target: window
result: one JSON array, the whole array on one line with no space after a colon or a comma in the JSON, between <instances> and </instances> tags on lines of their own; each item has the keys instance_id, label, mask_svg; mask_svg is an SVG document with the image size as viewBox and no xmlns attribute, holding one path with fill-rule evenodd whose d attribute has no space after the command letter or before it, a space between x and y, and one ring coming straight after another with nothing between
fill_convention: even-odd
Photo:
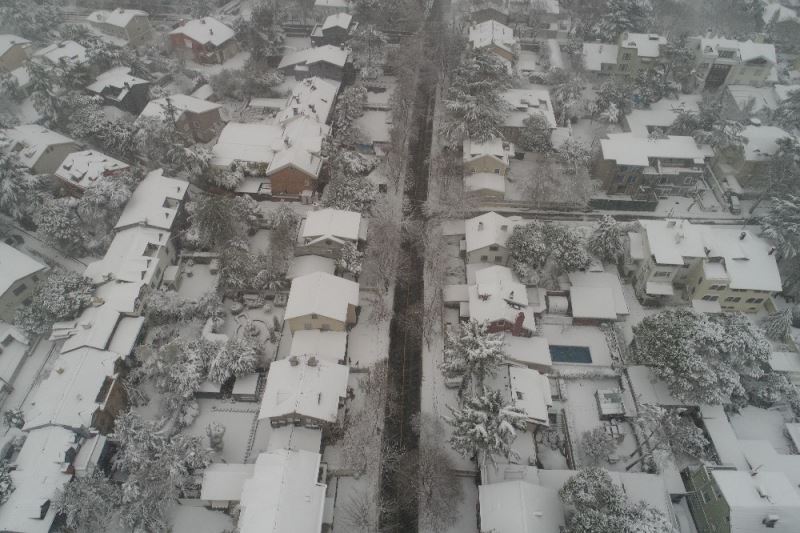
<instances>
[{"instance_id":1,"label":"window","mask_svg":"<svg viewBox=\"0 0 800 533\"><path fill-rule=\"evenodd\" d=\"M499 175L500 174L500 170L499 168L495 168L494 171L494 173Z\"/></svg>"},{"instance_id":2,"label":"window","mask_svg":"<svg viewBox=\"0 0 800 533\"><path fill-rule=\"evenodd\" d=\"M502 261L502 257L500 256L495 256L494 259L495 263L501 263Z\"/></svg>"},{"instance_id":3,"label":"window","mask_svg":"<svg viewBox=\"0 0 800 533\"><path fill-rule=\"evenodd\" d=\"M487 262L488 260L488 256L484 255L483 254L480 258L480 261L483 262Z\"/></svg>"},{"instance_id":4,"label":"window","mask_svg":"<svg viewBox=\"0 0 800 533\"><path fill-rule=\"evenodd\" d=\"M318 319L318 315L316 313L312 313L311 316L312 320Z\"/></svg>"},{"instance_id":5,"label":"window","mask_svg":"<svg viewBox=\"0 0 800 533\"><path fill-rule=\"evenodd\" d=\"M730 296L732 297L727 297L725 300L726 302L737 303L741 301L741 297L734 297Z\"/></svg>"},{"instance_id":6,"label":"window","mask_svg":"<svg viewBox=\"0 0 800 533\"><path fill-rule=\"evenodd\" d=\"M711 285L709 288L709 290L720 291L725 290L726 286L724 285Z\"/></svg>"},{"instance_id":7,"label":"window","mask_svg":"<svg viewBox=\"0 0 800 533\"><path fill-rule=\"evenodd\" d=\"M516 391L516 396L518 400L522 400L524 397L523 393L520 391Z\"/></svg>"},{"instance_id":8,"label":"window","mask_svg":"<svg viewBox=\"0 0 800 533\"><path fill-rule=\"evenodd\" d=\"M718 301L719 297L718 295L704 295L702 298L702 300L706 301L710 301L715 302L713 301Z\"/></svg>"},{"instance_id":9,"label":"window","mask_svg":"<svg viewBox=\"0 0 800 533\"><path fill-rule=\"evenodd\" d=\"M629 52L625 52L622 57L623 60L629 60L631 58L631 54Z\"/></svg>"},{"instance_id":10,"label":"window","mask_svg":"<svg viewBox=\"0 0 800 533\"><path fill-rule=\"evenodd\" d=\"M497 251L499 248L499 246L497 245L492 245L489 247L490 251Z\"/></svg>"},{"instance_id":11,"label":"window","mask_svg":"<svg viewBox=\"0 0 800 533\"><path fill-rule=\"evenodd\" d=\"M671 273L668 271L657 271L655 272L654 273L654 277L658 278L669 277Z\"/></svg>"},{"instance_id":12,"label":"window","mask_svg":"<svg viewBox=\"0 0 800 533\"><path fill-rule=\"evenodd\" d=\"M502 230L500 231L508 231L508 226L506 225L501 225L500 229Z\"/></svg>"},{"instance_id":13,"label":"window","mask_svg":"<svg viewBox=\"0 0 800 533\"><path fill-rule=\"evenodd\" d=\"M746 303L751 304L758 304L763 302L764 300L760 298L750 298L746 300Z\"/></svg>"},{"instance_id":14,"label":"window","mask_svg":"<svg viewBox=\"0 0 800 533\"><path fill-rule=\"evenodd\" d=\"M27 286L23 283L13 289L13 294L16 296L20 295L23 292L27 289Z\"/></svg>"}]
</instances>

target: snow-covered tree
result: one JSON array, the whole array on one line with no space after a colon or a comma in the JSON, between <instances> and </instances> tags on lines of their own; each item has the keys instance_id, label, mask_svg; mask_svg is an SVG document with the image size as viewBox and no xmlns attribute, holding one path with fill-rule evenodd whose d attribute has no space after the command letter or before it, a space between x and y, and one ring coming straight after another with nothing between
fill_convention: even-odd
<instances>
[{"instance_id":1,"label":"snow-covered tree","mask_svg":"<svg viewBox=\"0 0 800 533\"><path fill-rule=\"evenodd\" d=\"M524 225L515 225L507 242L507 247L511 255L513 269L519 274L526 274L527 270L519 271L525 268L537 269L544 265L547 259L549 252L544 230L544 224L537 219Z\"/></svg>"},{"instance_id":2,"label":"snow-covered tree","mask_svg":"<svg viewBox=\"0 0 800 533\"><path fill-rule=\"evenodd\" d=\"M547 228L550 235L548 239L550 251L550 256L558 272L572 272L586 268L589 264L591 260L586 248L583 237L577 230L563 225L550 224L545 226Z\"/></svg>"},{"instance_id":3,"label":"snow-covered tree","mask_svg":"<svg viewBox=\"0 0 800 533\"><path fill-rule=\"evenodd\" d=\"M336 264L338 268L345 272L349 272L355 276L359 276L361 272L363 263L364 253L359 250L355 244L351 242L348 242L343 246Z\"/></svg>"},{"instance_id":4,"label":"snow-covered tree","mask_svg":"<svg viewBox=\"0 0 800 533\"><path fill-rule=\"evenodd\" d=\"M250 19L239 18L234 25L237 40L241 45L243 49L250 52L250 66L265 64L271 58L279 56L282 52L285 38L280 23L278 10L274 8L271 2L259 1L252 6Z\"/></svg>"},{"instance_id":5,"label":"snow-covered tree","mask_svg":"<svg viewBox=\"0 0 800 533\"><path fill-rule=\"evenodd\" d=\"M61 10L63 4L52 0L5 0L0 6L0 30L22 36L38 43L47 44L56 34L57 29L64 19Z\"/></svg>"},{"instance_id":6,"label":"snow-covered tree","mask_svg":"<svg viewBox=\"0 0 800 533\"><path fill-rule=\"evenodd\" d=\"M674 308L647 317L634 327L635 341L634 355L638 363L652 366L658 376L666 382L674 396L690 403L707 404L727 404L745 396L740 377L745 376L757 379L762 376L770 354L770 345L759 331L747 318L740 314L705 315L688 308Z\"/></svg>"},{"instance_id":7,"label":"snow-covered tree","mask_svg":"<svg viewBox=\"0 0 800 533\"><path fill-rule=\"evenodd\" d=\"M377 192L375 185L364 176L341 174L333 179L325 188L321 203L325 207L358 212L365 214L369 213L376 198Z\"/></svg>"},{"instance_id":8,"label":"snow-covered tree","mask_svg":"<svg viewBox=\"0 0 800 533\"><path fill-rule=\"evenodd\" d=\"M584 454L594 463L605 460L616 450L617 446L616 442L613 436L608 433L604 427L600 426L583 432L581 438L581 448Z\"/></svg>"},{"instance_id":9,"label":"snow-covered tree","mask_svg":"<svg viewBox=\"0 0 800 533\"><path fill-rule=\"evenodd\" d=\"M788 306L786 308L775 313L770 314L763 320L761 325L765 335L769 338L778 341L784 341L789 333L792 325L793 315L792 308Z\"/></svg>"},{"instance_id":10,"label":"snow-covered tree","mask_svg":"<svg viewBox=\"0 0 800 533\"><path fill-rule=\"evenodd\" d=\"M355 33L348 42L349 45L354 55L354 65L360 72L362 77L367 79L377 77L381 72L380 67L383 63L386 45L388 42L388 37L373 24L365 24L359 26Z\"/></svg>"},{"instance_id":11,"label":"snow-covered tree","mask_svg":"<svg viewBox=\"0 0 800 533\"><path fill-rule=\"evenodd\" d=\"M216 168L209 172L209 181L213 184L228 190L235 190L243 181L245 176L241 167L235 164L234 164L229 167L223 168Z\"/></svg>"},{"instance_id":12,"label":"snow-covered tree","mask_svg":"<svg viewBox=\"0 0 800 533\"><path fill-rule=\"evenodd\" d=\"M788 259L800 257L800 194L794 195L788 193L785 197L773 199L768 213L760 218L764 235L771 239L775 242L782 257Z\"/></svg>"},{"instance_id":13,"label":"snow-covered tree","mask_svg":"<svg viewBox=\"0 0 800 533\"><path fill-rule=\"evenodd\" d=\"M148 324L154 325L187 320L193 317L195 307L192 302L183 298L175 291L161 288L147 292L143 299L144 315Z\"/></svg>"},{"instance_id":14,"label":"snow-covered tree","mask_svg":"<svg viewBox=\"0 0 800 533\"><path fill-rule=\"evenodd\" d=\"M232 197L216 195L202 195L187 204L191 228L197 239L197 244L204 249L216 249L227 246L233 241L245 239L247 230L251 228L255 220L260 215L260 207L249 197Z\"/></svg>"},{"instance_id":15,"label":"snow-covered tree","mask_svg":"<svg viewBox=\"0 0 800 533\"><path fill-rule=\"evenodd\" d=\"M18 409L10 409L6 410L3 414L3 418L4 424L8 427L12 427L20 429L25 425L24 417L24 413L21 409L17 408Z\"/></svg>"},{"instance_id":16,"label":"snow-covered tree","mask_svg":"<svg viewBox=\"0 0 800 533\"><path fill-rule=\"evenodd\" d=\"M217 383L224 383L231 378L240 376L254 372L257 364L257 355L255 347L250 339L240 338L234 338L218 350L211 360L208 367L208 380Z\"/></svg>"},{"instance_id":17,"label":"snow-covered tree","mask_svg":"<svg viewBox=\"0 0 800 533\"><path fill-rule=\"evenodd\" d=\"M27 333L33 336L47 332L54 322L76 318L80 312L91 304L94 290L91 280L77 274L69 272L54 271L36 287L30 305L22 307L17 311L16 324Z\"/></svg>"},{"instance_id":18,"label":"snow-covered tree","mask_svg":"<svg viewBox=\"0 0 800 533\"><path fill-rule=\"evenodd\" d=\"M37 228L37 235L46 242L61 250L72 253L79 253L84 250L85 235L82 222L77 213L77 199L64 197L65 198L51 198L46 200L39 209L34 218Z\"/></svg>"},{"instance_id":19,"label":"snow-covered tree","mask_svg":"<svg viewBox=\"0 0 800 533\"><path fill-rule=\"evenodd\" d=\"M273 250L263 253L251 253L245 241L235 241L228 243L227 247L223 249L220 255L220 270L219 287L226 290L241 291L275 291L283 286L283 277L288 267L288 257L277 255Z\"/></svg>"},{"instance_id":20,"label":"snow-covered tree","mask_svg":"<svg viewBox=\"0 0 800 533\"><path fill-rule=\"evenodd\" d=\"M98 473L89 477L75 477L61 489L57 491L53 501L56 512L64 517L65 525L70 531L102 531L108 529L115 520L115 513L121 505L122 497L120 486Z\"/></svg>"},{"instance_id":21,"label":"snow-covered tree","mask_svg":"<svg viewBox=\"0 0 800 533\"><path fill-rule=\"evenodd\" d=\"M611 263L617 263L622 257L624 253L624 233L615 219L610 215L604 215L597 226L594 230L587 244L588 251L602 260Z\"/></svg>"},{"instance_id":22,"label":"snow-covered tree","mask_svg":"<svg viewBox=\"0 0 800 533\"><path fill-rule=\"evenodd\" d=\"M334 131L334 135L340 130L350 127L359 117L363 116L367 99L367 89L361 84L347 87L337 99L332 123Z\"/></svg>"},{"instance_id":23,"label":"snow-covered tree","mask_svg":"<svg viewBox=\"0 0 800 533\"><path fill-rule=\"evenodd\" d=\"M596 30L599 35L607 41L616 41L619 35L625 32L645 32L650 25L652 9L648 0L608 0L603 16L597 25Z\"/></svg>"},{"instance_id":24,"label":"snow-covered tree","mask_svg":"<svg viewBox=\"0 0 800 533\"><path fill-rule=\"evenodd\" d=\"M526 151L539 152L546 153L552 151L551 132L551 128L546 118L540 113L534 113L524 120L522 129L519 137L517 141L517 145Z\"/></svg>"},{"instance_id":25,"label":"snow-covered tree","mask_svg":"<svg viewBox=\"0 0 800 533\"><path fill-rule=\"evenodd\" d=\"M173 414L178 412L184 404L193 400L194 394L200 387L201 383L207 379L207 371L209 363L219 350L219 346L203 338L188 339L179 337L160 347L146 360L140 370L144 375L152 379L157 389L165 395L163 403L168 413Z\"/></svg>"},{"instance_id":26,"label":"snow-covered tree","mask_svg":"<svg viewBox=\"0 0 800 533\"><path fill-rule=\"evenodd\" d=\"M597 116L612 108L616 109L617 113L626 113L630 111L632 104L633 88L631 83L626 77L620 76L615 76L610 79L602 83L598 89L595 101L595 109Z\"/></svg>"},{"instance_id":27,"label":"snow-covered tree","mask_svg":"<svg viewBox=\"0 0 800 533\"><path fill-rule=\"evenodd\" d=\"M605 122L611 124L615 124L619 122L621 115L621 111L614 102L610 102L607 108L599 112L599 118Z\"/></svg>"},{"instance_id":28,"label":"snow-covered tree","mask_svg":"<svg viewBox=\"0 0 800 533\"><path fill-rule=\"evenodd\" d=\"M494 376L497 367L505 361L506 356L503 350L504 338L502 334L489 333L487 324L472 320L461 323L460 331L456 334L448 330L443 356L443 360L440 366L443 373L449 377L463 376L459 391L463 392L469 384L473 384L479 391L483 386L485 378Z\"/></svg>"},{"instance_id":29,"label":"snow-covered tree","mask_svg":"<svg viewBox=\"0 0 800 533\"><path fill-rule=\"evenodd\" d=\"M456 410L448 406L451 416L445 419L454 428L450 441L452 448L466 458L476 457L481 467L488 460L495 466L495 456L502 456L508 458L518 458L511 445L516 436L516 430L523 431L527 428L524 410L505 403L501 393L483 388L480 394L466 398L461 407Z\"/></svg>"},{"instance_id":30,"label":"snow-covered tree","mask_svg":"<svg viewBox=\"0 0 800 533\"><path fill-rule=\"evenodd\" d=\"M15 486L12 478L10 474L11 469L6 461L2 461L0 464L0 505L4 504L15 490Z\"/></svg>"},{"instance_id":31,"label":"snow-covered tree","mask_svg":"<svg viewBox=\"0 0 800 533\"><path fill-rule=\"evenodd\" d=\"M780 102L774 114L777 121L781 126L789 131L796 129L800 123L800 90L793 90L788 93L787 98Z\"/></svg>"},{"instance_id":32,"label":"snow-covered tree","mask_svg":"<svg viewBox=\"0 0 800 533\"><path fill-rule=\"evenodd\" d=\"M580 511L588 510L605 511L610 513L621 510L625 504L625 495L620 486L613 482L607 470L597 467L590 467L579 470L576 474L569 478L559 491L560 497L564 503L571 506Z\"/></svg>"},{"instance_id":33,"label":"snow-covered tree","mask_svg":"<svg viewBox=\"0 0 800 533\"><path fill-rule=\"evenodd\" d=\"M226 430L225 426L216 422L213 422L206 427L206 431L209 441L209 446L215 451L219 453L224 449L224 435Z\"/></svg>"},{"instance_id":34,"label":"snow-covered tree","mask_svg":"<svg viewBox=\"0 0 800 533\"><path fill-rule=\"evenodd\" d=\"M698 458L703 458L708 444L702 429L696 425L684 410L672 409L667 409L657 405L644 403L640 407L638 413L633 422L641 432L643 436L639 446L630 454L629 458L640 457L625 467L628 470L648 457L652 456L653 452L660 450L669 452L673 455L683 454Z\"/></svg>"},{"instance_id":35,"label":"snow-covered tree","mask_svg":"<svg viewBox=\"0 0 800 533\"><path fill-rule=\"evenodd\" d=\"M734 152L741 151L746 141L742 134L744 127L741 123L730 120L721 120L711 125L710 129L704 130L698 130L693 133L695 140L698 144L707 144L716 150L728 152Z\"/></svg>"},{"instance_id":36,"label":"snow-covered tree","mask_svg":"<svg viewBox=\"0 0 800 533\"><path fill-rule=\"evenodd\" d=\"M4 152L4 146L0 143L0 211L17 220L21 220L31 213L32 201L33 178L29 175L27 169L23 166L14 152Z\"/></svg>"},{"instance_id":37,"label":"snow-covered tree","mask_svg":"<svg viewBox=\"0 0 800 533\"><path fill-rule=\"evenodd\" d=\"M553 86L551 90L551 96L553 103L553 109L558 123L565 126L571 118L578 116L582 101L582 94L585 87L583 79L577 76L559 70L559 76L553 80Z\"/></svg>"},{"instance_id":38,"label":"snow-covered tree","mask_svg":"<svg viewBox=\"0 0 800 533\"><path fill-rule=\"evenodd\" d=\"M578 140L570 137L560 146L557 152L559 158L563 163L567 165L569 171L574 174L578 173L580 169L588 167L592 157L591 150Z\"/></svg>"}]
</instances>

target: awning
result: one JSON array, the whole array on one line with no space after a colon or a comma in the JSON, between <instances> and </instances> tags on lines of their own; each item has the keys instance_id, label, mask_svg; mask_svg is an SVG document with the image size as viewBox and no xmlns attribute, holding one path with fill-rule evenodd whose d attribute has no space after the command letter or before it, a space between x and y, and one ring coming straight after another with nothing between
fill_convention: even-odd
<instances>
[{"instance_id":1,"label":"awning","mask_svg":"<svg viewBox=\"0 0 800 533\"><path fill-rule=\"evenodd\" d=\"M674 294L674 290L672 284L668 282L650 281L646 285L646 292L648 295L663 296L671 296Z\"/></svg>"}]
</instances>

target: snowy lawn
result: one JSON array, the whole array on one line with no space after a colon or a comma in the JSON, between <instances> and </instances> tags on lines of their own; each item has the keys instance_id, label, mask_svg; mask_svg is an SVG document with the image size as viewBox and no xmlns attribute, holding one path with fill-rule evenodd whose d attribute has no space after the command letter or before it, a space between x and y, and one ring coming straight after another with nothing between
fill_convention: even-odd
<instances>
[{"instance_id":1,"label":"snowy lawn","mask_svg":"<svg viewBox=\"0 0 800 533\"><path fill-rule=\"evenodd\" d=\"M512 159L508 176L506 180L505 200L527 202L534 206L549 203L559 203L582 204L588 199L590 188L590 181L586 173L571 174L565 171L559 163L555 162L550 165L542 165L540 159L533 153L526 153L525 160Z\"/></svg>"},{"instance_id":2,"label":"snowy lawn","mask_svg":"<svg viewBox=\"0 0 800 533\"><path fill-rule=\"evenodd\" d=\"M648 316L658 313L661 309L657 308L643 307L636 297L634 289L632 285L626 283L622 285L624 297L629 309L629 314L625 321L621 323L626 343L630 343L634 338L632 328Z\"/></svg>"},{"instance_id":3,"label":"snowy lawn","mask_svg":"<svg viewBox=\"0 0 800 533\"><path fill-rule=\"evenodd\" d=\"M779 454L791 454L790 442L783 432L785 423L795 420L790 412L773 409L764 409L753 406L746 406L740 413L731 415L729 418L737 437L742 440L768 440Z\"/></svg>"},{"instance_id":4,"label":"snowy lawn","mask_svg":"<svg viewBox=\"0 0 800 533\"><path fill-rule=\"evenodd\" d=\"M223 451L214 454L214 462L243 463L248 449L251 431L257 420L259 408L259 402L236 402L229 400L199 399L200 413L193 423L181 432L198 437L206 444L209 444L206 432L207 426L214 422L223 425L226 429L223 440L224 446Z\"/></svg>"},{"instance_id":5,"label":"snowy lawn","mask_svg":"<svg viewBox=\"0 0 800 533\"><path fill-rule=\"evenodd\" d=\"M348 332L347 353L351 367L370 367L374 362L388 357L389 339L389 320L376 321L373 313L376 297L372 291L361 290L360 295L360 312L357 325Z\"/></svg>"},{"instance_id":6,"label":"snowy lawn","mask_svg":"<svg viewBox=\"0 0 800 533\"><path fill-rule=\"evenodd\" d=\"M601 329L597 327L587 326L567 326L548 324L541 324L542 336L546 337L550 345L571 346L579 346L588 347L591 353L592 362L586 366L610 366L612 362L609 348L604 335ZM557 366L561 363L553 363ZM577 366L584 366L578 363Z\"/></svg>"},{"instance_id":7,"label":"snowy lawn","mask_svg":"<svg viewBox=\"0 0 800 533\"><path fill-rule=\"evenodd\" d=\"M478 487L475 479L468 477L458 477L462 490L463 498L460 504L457 521L448 529L444 530L445 533L478 533L478 519L477 504L479 497ZM435 533L421 529L419 533Z\"/></svg>"},{"instance_id":8,"label":"snowy lawn","mask_svg":"<svg viewBox=\"0 0 800 533\"><path fill-rule=\"evenodd\" d=\"M197 300L205 294L216 290L218 275L211 274L208 264L195 264L190 267L184 261L183 265L186 269L181 279L178 292L181 297L191 300Z\"/></svg>"},{"instance_id":9,"label":"snowy lawn","mask_svg":"<svg viewBox=\"0 0 800 533\"><path fill-rule=\"evenodd\" d=\"M285 312L284 308L275 306L271 300L267 300L263 306L255 308L245 308L237 313L232 313L232 306L240 303L226 298L223 302L226 312L225 321L219 332L233 338L245 335L246 327L253 326L257 336L251 336L258 346L263 349L264 354L259 364L264 367L269 362L275 360L281 338L279 331L275 333L276 342L270 341L270 329L274 328L275 320L280 324L280 330L284 328L283 316Z\"/></svg>"},{"instance_id":10,"label":"snowy lawn","mask_svg":"<svg viewBox=\"0 0 800 533\"><path fill-rule=\"evenodd\" d=\"M265 253L269 251L272 245L272 238L274 231L266 229L260 229L253 235L248 238L251 253Z\"/></svg>"},{"instance_id":11,"label":"snowy lawn","mask_svg":"<svg viewBox=\"0 0 800 533\"><path fill-rule=\"evenodd\" d=\"M354 530L350 523L351 508L358 507L354 502L362 501L366 495L375 496L378 489L374 481L365 477L357 478L350 476L336 477L330 479L327 493L328 497L334 499L332 527L328 531L332 533L350 533ZM377 507L374 511L377 517Z\"/></svg>"},{"instance_id":12,"label":"snowy lawn","mask_svg":"<svg viewBox=\"0 0 800 533\"><path fill-rule=\"evenodd\" d=\"M224 70L238 70L243 68L249 58L250 52L242 51L237 54L226 61L222 64L200 64L190 60L186 60L186 68L203 73L206 76L211 76L219 73Z\"/></svg>"},{"instance_id":13,"label":"snowy lawn","mask_svg":"<svg viewBox=\"0 0 800 533\"><path fill-rule=\"evenodd\" d=\"M577 140L581 142L588 147L592 146L596 139L600 139L605 138L606 134L611 133L618 133L622 131L621 125L612 124L608 124L594 120L586 119L579 119L576 124L572 124L572 136Z\"/></svg>"},{"instance_id":14,"label":"snowy lawn","mask_svg":"<svg viewBox=\"0 0 800 533\"><path fill-rule=\"evenodd\" d=\"M172 531L179 533L183 532L200 533L220 533L227 530L233 530L234 526L232 517L220 511L214 511L201 507L195 507L180 505L175 505L170 512L169 522L172 527Z\"/></svg>"}]
</instances>

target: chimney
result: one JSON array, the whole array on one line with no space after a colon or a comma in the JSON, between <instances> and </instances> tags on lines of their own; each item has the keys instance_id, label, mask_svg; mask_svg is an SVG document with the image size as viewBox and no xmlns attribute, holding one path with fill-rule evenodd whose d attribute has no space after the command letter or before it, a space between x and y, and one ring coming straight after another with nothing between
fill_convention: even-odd
<instances>
[{"instance_id":1,"label":"chimney","mask_svg":"<svg viewBox=\"0 0 800 533\"><path fill-rule=\"evenodd\" d=\"M209 31L210 35L213 35L213 28L210 28Z\"/></svg>"},{"instance_id":2,"label":"chimney","mask_svg":"<svg viewBox=\"0 0 800 533\"><path fill-rule=\"evenodd\" d=\"M308 357L307 364L310 367L315 367L318 365L318 361L316 357L314 356L313 356L309 358Z\"/></svg>"},{"instance_id":3,"label":"chimney","mask_svg":"<svg viewBox=\"0 0 800 533\"><path fill-rule=\"evenodd\" d=\"M744 240L746 236L746 232L742 231L739 236L739 240Z\"/></svg>"},{"instance_id":4,"label":"chimney","mask_svg":"<svg viewBox=\"0 0 800 533\"><path fill-rule=\"evenodd\" d=\"M509 295L509 300L512 300L513 302L514 296L514 291L512 290Z\"/></svg>"},{"instance_id":5,"label":"chimney","mask_svg":"<svg viewBox=\"0 0 800 533\"><path fill-rule=\"evenodd\" d=\"M484 227L483 221L478 223L477 231L483 231Z\"/></svg>"},{"instance_id":6,"label":"chimney","mask_svg":"<svg viewBox=\"0 0 800 533\"><path fill-rule=\"evenodd\" d=\"M774 247L771 247L768 253L770 256L774 254L776 250L776 247L772 246Z\"/></svg>"},{"instance_id":7,"label":"chimney","mask_svg":"<svg viewBox=\"0 0 800 533\"><path fill-rule=\"evenodd\" d=\"M291 356L289 359L290 365L293 366L298 366L299 362L297 356Z\"/></svg>"},{"instance_id":8,"label":"chimney","mask_svg":"<svg viewBox=\"0 0 800 533\"><path fill-rule=\"evenodd\" d=\"M524 313L520 312L517 316L514 323L512 330L512 335L517 337L522 336L523 332L523 324L525 317Z\"/></svg>"}]
</instances>

